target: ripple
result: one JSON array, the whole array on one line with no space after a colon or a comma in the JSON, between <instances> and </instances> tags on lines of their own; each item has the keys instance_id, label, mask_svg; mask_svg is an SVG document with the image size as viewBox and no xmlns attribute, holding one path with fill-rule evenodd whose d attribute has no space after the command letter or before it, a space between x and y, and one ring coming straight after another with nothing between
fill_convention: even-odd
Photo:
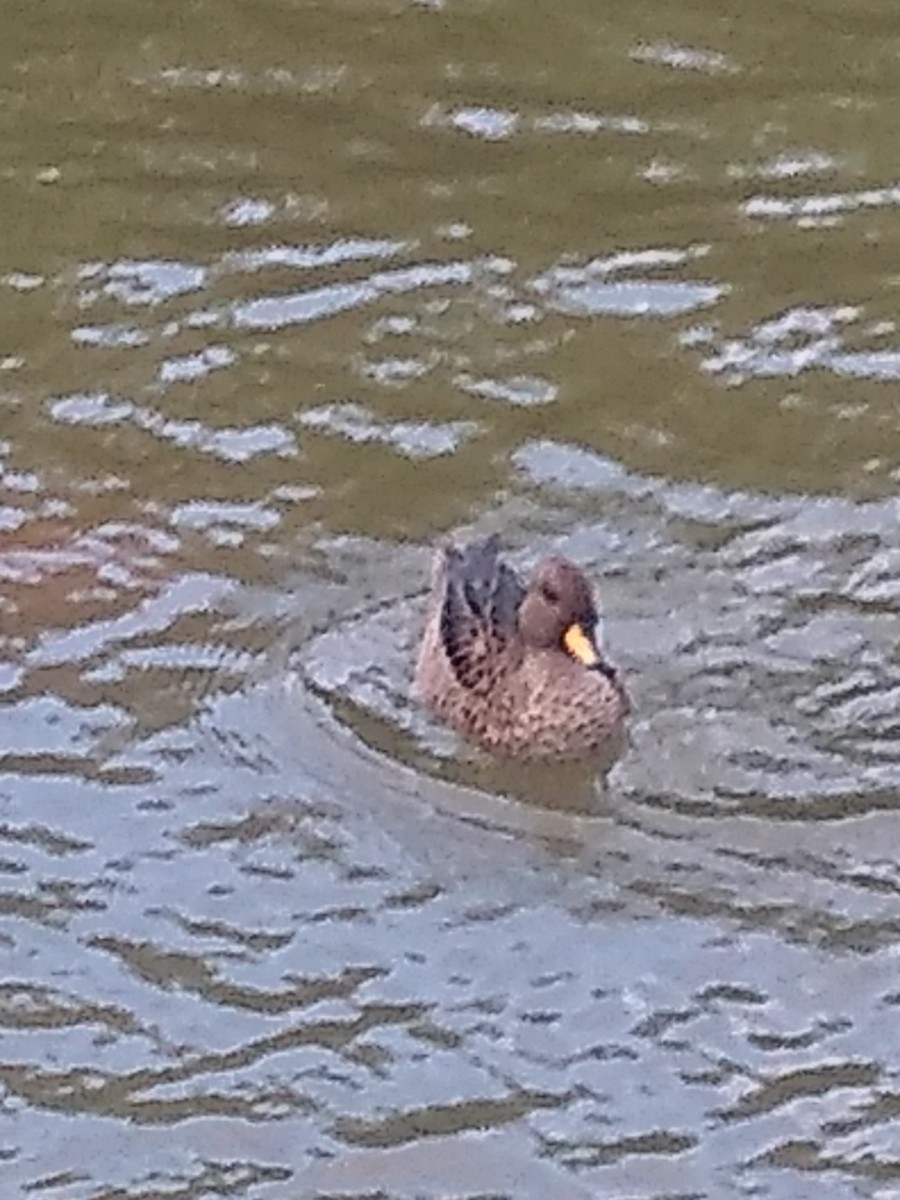
<instances>
[{"instance_id":1,"label":"ripple","mask_svg":"<svg viewBox=\"0 0 900 1200\"><path fill-rule=\"evenodd\" d=\"M851 306L842 305L831 307L802 307L790 309L774 318L761 322L747 337L730 339L704 359L702 366L709 374L724 375L730 384L737 385L752 377L795 377L809 370L822 368L834 370L843 362L843 373L849 373L850 364L861 366L870 356L841 352L840 330L860 320L861 310Z\"/></svg>"},{"instance_id":2,"label":"ripple","mask_svg":"<svg viewBox=\"0 0 900 1200\"><path fill-rule=\"evenodd\" d=\"M446 111L434 106L423 120L423 124L427 126L452 129L488 141L501 141L510 138L515 132L519 123L519 115L515 112L482 106L469 106Z\"/></svg>"},{"instance_id":3,"label":"ripple","mask_svg":"<svg viewBox=\"0 0 900 1200\"><path fill-rule=\"evenodd\" d=\"M723 53L696 47L681 45L669 42L659 42L640 45L632 51L631 56L637 62L663 66L675 69L701 72L712 75L735 74L740 69L732 58Z\"/></svg>"},{"instance_id":4,"label":"ripple","mask_svg":"<svg viewBox=\"0 0 900 1200\"><path fill-rule=\"evenodd\" d=\"M630 115L613 115L581 111L561 111L535 118L534 129L540 132L568 134L593 134L606 131L625 134L644 134L650 132L651 126L646 120Z\"/></svg>"},{"instance_id":5,"label":"ripple","mask_svg":"<svg viewBox=\"0 0 900 1200\"><path fill-rule=\"evenodd\" d=\"M2 282L8 287L20 293L26 293L36 290L45 284L46 280L44 276L20 271L14 271L2 277Z\"/></svg>"},{"instance_id":6,"label":"ripple","mask_svg":"<svg viewBox=\"0 0 900 1200\"><path fill-rule=\"evenodd\" d=\"M137 426L162 440L171 442L181 448L202 452L231 463L243 463L260 456L273 455L284 457L294 457L298 451L292 434L281 426L272 424L234 428L213 428L200 421L177 420L147 408L136 408L131 418Z\"/></svg>"},{"instance_id":7,"label":"ripple","mask_svg":"<svg viewBox=\"0 0 900 1200\"><path fill-rule=\"evenodd\" d=\"M646 480L630 472L615 460L577 446L568 446L548 439L526 443L513 453L511 461L515 469L525 474L536 484L550 484L569 489L597 492L614 492L638 495L649 494L651 489Z\"/></svg>"},{"instance_id":8,"label":"ripple","mask_svg":"<svg viewBox=\"0 0 900 1200\"><path fill-rule=\"evenodd\" d=\"M130 348L146 345L149 341L148 335L140 329L120 324L112 324L104 326L83 326L73 329L71 336L73 341L79 345L108 348Z\"/></svg>"},{"instance_id":9,"label":"ripple","mask_svg":"<svg viewBox=\"0 0 900 1200\"><path fill-rule=\"evenodd\" d=\"M222 211L223 219L226 225L235 228L242 228L260 226L271 220L276 214L276 206L270 201L248 197L242 197L229 203Z\"/></svg>"},{"instance_id":10,"label":"ripple","mask_svg":"<svg viewBox=\"0 0 900 1200\"><path fill-rule=\"evenodd\" d=\"M897 207L900 203L900 185L892 184L881 187L863 189L852 192L824 194L789 198L773 196L755 196L743 203L742 210L747 217L774 220L795 220L801 223L835 217L868 209L884 209Z\"/></svg>"},{"instance_id":11,"label":"ripple","mask_svg":"<svg viewBox=\"0 0 900 1200\"><path fill-rule=\"evenodd\" d=\"M129 419L135 411L134 405L127 401L117 399L105 393L64 396L49 403L50 414L53 419L65 424L100 427Z\"/></svg>"},{"instance_id":12,"label":"ripple","mask_svg":"<svg viewBox=\"0 0 900 1200\"><path fill-rule=\"evenodd\" d=\"M138 405L103 393L58 397L48 405L52 419L62 424L99 428L127 422L161 440L171 442L179 447L211 455L226 462L241 463L262 455L293 457L296 453L295 437L287 430L274 424L232 428L214 428L198 420L180 420L169 417L147 406ZM171 360L160 367L160 375L165 382L188 381L204 377L212 371L230 366L236 359L225 347L212 347L198 355Z\"/></svg>"},{"instance_id":13,"label":"ripple","mask_svg":"<svg viewBox=\"0 0 900 1200\"><path fill-rule=\"evenodd\" d=\"M587 281L581 285L571 285L559 288L551 293L548 306L556 311L579 316L599 315L672 317L714 305L728 292L728 287L707 284L676 282L633 281L609 283Z\"/></svg>"},{"instance_id":14,"label":"ripple","mask_svg":"<svg viewBox=\"0 0 900 1200\"><path fill-rule=\"evenodd\" d=\"M229 585L221 579L199 573L185 576L165 586L155 595L146 598L136 610L113 618L84 623L75 629L44 633L28 658L32 667L85 662L105 649L151 633L159 634L170 628L177 619L188 613L205 611L228 591Z\"/></svg>"},{"instance_id":15,"label":"ripple","mask_svg":"<svg viewBox=\"0 0 900 1200\"><path fill-rule=\"evenodd\" d=\"M237 356L229 347L220 345L209 345L198 353L167 358L161 362L158 374L160 381L167 384L178 382L195 382L215 371L230 367L237 361Z\"/></svg>"},{"instance_id":16,"label":"ripple","mask_svg":"<svg viewBox=\"0 0 900 1200\"><path fill-rule=\"evenodd\" d=\"M97 742L112 731L123 729L129 722L124 710L108 705L84 708L68 704L55 697L37 697L20 701L6 709L5 721L9 736L3 757L7 759L14 746L15 756L38 758L44 756L88 761L95 751Z\"/></svg>"},{"instance_id":17,"label":"ripple","mask_svg":"<svg viewBox=\"0 0 900 1200\"><path fill-rule=\"evenodd\" d=\"M411 358L388 357L376 362L367 362L361 369L361 374L372 379L383 387L403 387L427 374L436 364L438 356L432 356L430 360Z\"/></svg>"},{"instance_id":18,"label":"ripple","mask_svg":"<svg viewBox=\"0 0 900 1200\"><path fill-rule=\"evenodd\" d=\"M454 383L458 388L479 399L501 402L516 407L527 408L538 407L555 403L558 393L558 388L552 381L533 376L514 376L503 379L493 378L477 378L466 373L455 376Z\"/></svg>"},{"instance_id":19,"label":"ripple","mask_svg":"<svg viewBox=\"0 0 900 1200\"><path fill-rule=\"evenodd\" d=\"M82 278L101 285L104 292L128 307L156 306L175 297L205 290L208 280L208 273L205 268L186 262L168 261L132 261L124 260L105 267L96 267L90 274L82 272Z\"/></svg>"},{"instance_id":20,"label":"ripple","mask_svg":"<svg viewBox=\"0 0 900 1200\"><path fill-rule=\"evenodd\" d=\"M280 523L280 515L276 510L255 504L233 502L229 503L206 500L194 500L174 507L171 512L171 520L175 526L204 531L229 526L233 526L260 531L269 531Z\"/></svg>"},{"instance_id":21,"label":"ripple","mask_svg":"<svg viewBox=\"0 0 900 1200\"><path fill-rule=\"evenodd\" d=\"M688 250L653 249L618 254L607 258L592 260L582 266L559 266L533 279L532 286L551 309L577 316L602 315L671 317L714 305L729 291L727 285L671 280L619 278L623 274L633 274L642 268L671 269L705 254L706 247L695 247Z\"/></svg>"},{"instance_id":22,"label":"ripple","mask_svg":"<svg viewBox=\"0 0 900 1200\"><path fill-rule=\"evenodd\" d=\"M0 508L0 531L5 532L12 532L28 522L30 515L27 510L3 504Z\"/></svg>"},{"instance_id":23,"label":"ripple","mask_svg":"<svg viewBox=\"0 0 900 1200\"><path fill-rule=\"evenodd\" d=\"M487 142L504 142L521 133L531 131L542 134L577 135L592 135L605 132L628 135L648 134L652 127L648 121L635 115L593 112L585 110L560 110L528 117L514 111L480 106L465 106L451 110L435 103L420 121L423 127L460 132Z\"/></svg>"},{"instance_id":24,"label":"ripple","mask_svg":"<svg viewBox=\"0 0 900 1200\"><path fill-rule=\"evenodd\" d=\"M334 316L346 311L366 306L387 295L396 295L434 287L465 284L471 281L476 267L472 264L460 262L423 264L377 274L365 279L332 284L300 293L239 302L232 307L232 318L236 327L273 330L293 325L300 325Z\"/></svg>"},{"instance_id":25,"label":"ripple","mask_svg":"<svg viewBox=\"0 0 900 1200\"><path fill-rule=\"evenodd\" d=\"M733 178L742 179L755 176L760 178L772 180L791 179L835 173L843 164L841 160L826 152L814 149L780 153L756 166L735 165L729 166L729 173Z\"/></svg>"},{"instance_id":26,"label":"ripple","mask_svg":"<svg viewBox=\"0 0 900 1200\"><path fill-rule=\"evenodd\" d=\"M232 66L208 67L178 66L161 68L144 78L133 81L138 84L146 83L155 88L161 84L165 90L219 91L234 90L242 93L271 94L307 94L328 93L339 87L347 74L344 66L317 65L304 68L273 67L257 70Z\"/></svg>"},{"instance_id":27,"label":"ripple","mask_svg":"<svg viewBox=\"0 0 900 1200\"><path fill-rule=\"evenodd\" d=\"M304 427L337 436L356 443L380 443L413 460L422 460L453 454L466 439L474 436L478 428L474 422L460 421L447 423L398 421L379 421L362 405L345 402L328 405L298 414L297 420Z\"/></svg>"},{"instance_id":28,"label":"ripple","mask_svg":"<svg viewBox=\"0 0 900 1200\"><path fill-rule=\"evenodd\" d=\"M900 784L900 775L885 753L873 753L874 739L886 748L897 732L896 710L900 673L889 652L897 630L893 612L900 582L893 563L898 501L858 506L846 501L777 500L682 486L629 471L604 456L550 442L534 442L515 453L512 460L534 483L603 496L609 515L604 525L571 528L565 549L584 560L604 563L603 601L613 653L635 680L637 714L632 727L636 752L620 767L620 784L637 802L664 793L670 805L718 805L787 814L789 804L797 820L827 819L856 792L861 812L879 810L886 790ZM355 615L311 645L305 665L322 693L389 722L437 755L444 755L406 699L410 638L422 620L400 602ZM684 532L687 513L692 521L732 522L731 535L709 544ZM864 670L865 689L842 698L827 691L855 670ZM836 590L852 579L854 594L878 599L851 611ZM642 588L636 570L650 589L641 604L626 614L620 608L624 578L632 602ZM644 713L641 690L643 677L655 680L653 701ZM879 538L883 553L874 555L871 537Z\"/></svg>"},{"instance_id":29,"label":"ripple","mask_svg":"<svg viewBox=\"0 0 900 1200\"><path fill-rule=\"evenodd\" d=\"M273 245L258 249L228 253L222 262L225 269L253 272L272 267L289 267L301 270L309 270L352 262L393 258L408 248L405 242L373 238L339 238L325 244L317 245Z\"/></svg>"}]
</instances>

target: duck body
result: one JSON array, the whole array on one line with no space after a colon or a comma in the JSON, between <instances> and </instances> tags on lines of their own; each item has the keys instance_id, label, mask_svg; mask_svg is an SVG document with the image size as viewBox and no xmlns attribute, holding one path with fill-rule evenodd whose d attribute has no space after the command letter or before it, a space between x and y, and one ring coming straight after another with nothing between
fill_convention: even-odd
<instances>
[{"instance_id":1,"label":"duck body","mask_svg":"<svg viewBox=\"0 0 900 1200\"><path fill-rule=\"evenodd\" d=\"M589 585L581 570L565 558L553 557L541 562L526 585L500 555L497 537L463 546L447 545L437 551L433 566L432 591L416 669L416 691L427 709L458 732L494 754L519 759L561 760L586 757L603 750L622 731L631 704L617 670L604 656L596 641L597 613Z\"/></svg>"}]
</instances>

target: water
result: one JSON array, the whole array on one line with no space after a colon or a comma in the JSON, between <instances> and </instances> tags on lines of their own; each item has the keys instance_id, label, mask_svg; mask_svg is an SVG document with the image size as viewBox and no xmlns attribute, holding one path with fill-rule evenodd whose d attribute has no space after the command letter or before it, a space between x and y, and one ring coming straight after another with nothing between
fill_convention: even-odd
<instances>
[{"instance_id":1,"label":"water","mask_svg":"<svg viewBox=\"0 0 900 1200\"><path fill-rule=\"evenodd\" d=\"M3 1194L59 1200L541 1198L888 1200L899 1188L897 1011L900 571L897 262L900 245L895 14L891 4L565 6L456 3L284 4L56 4L6 14L2 47L0 295L0 915L0 1174ZM433 541L459 528L498 532L519 564L561 549L597 581L607 638L636 698L629 747L604 783L571 771L516 771L486 761L431 724L408 695Z\"/></svg>"}]
</instances>

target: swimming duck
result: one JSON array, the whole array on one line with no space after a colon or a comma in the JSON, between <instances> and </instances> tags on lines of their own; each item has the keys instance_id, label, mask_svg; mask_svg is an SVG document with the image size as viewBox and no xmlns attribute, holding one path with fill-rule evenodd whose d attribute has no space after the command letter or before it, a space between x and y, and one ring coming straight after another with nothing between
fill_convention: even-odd
<instances>
[{"instance_id":1,"label":"swimming duck","mask_svg":"<svg viewBox=\"0 0 900 1200\"><path fill-rule=\"evenodd\" d=\"M588 756L606 746L622 729L631 704L617 670L605 657L597 641L598 615L584 572L567 559L556 555L540 562L526 585L501 557L497 535L465 546L445 545L435 555L429 608L416 671L416 693L433 714L482 747L497 754L522 759L570 759Z\"/></svg>"}]
</instances>

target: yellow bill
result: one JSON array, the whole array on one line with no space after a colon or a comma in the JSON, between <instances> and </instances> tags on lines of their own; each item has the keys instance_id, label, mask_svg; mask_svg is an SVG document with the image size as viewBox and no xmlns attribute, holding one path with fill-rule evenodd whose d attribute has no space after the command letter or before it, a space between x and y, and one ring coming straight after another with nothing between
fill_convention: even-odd
<instances>
[{"instance_id":1,"label":"yellow bill","mask_svg":"<svg viewBox=\"0 0 900 1200\"><path fill-rule=\"evenodd\" d=\"M563 638L564 645L568 653L577 661L588 667L596 667L599 662L599 655L594 641L584 630L580 624L574 623L566 631Z\"/></svg>"}]
</instances>

